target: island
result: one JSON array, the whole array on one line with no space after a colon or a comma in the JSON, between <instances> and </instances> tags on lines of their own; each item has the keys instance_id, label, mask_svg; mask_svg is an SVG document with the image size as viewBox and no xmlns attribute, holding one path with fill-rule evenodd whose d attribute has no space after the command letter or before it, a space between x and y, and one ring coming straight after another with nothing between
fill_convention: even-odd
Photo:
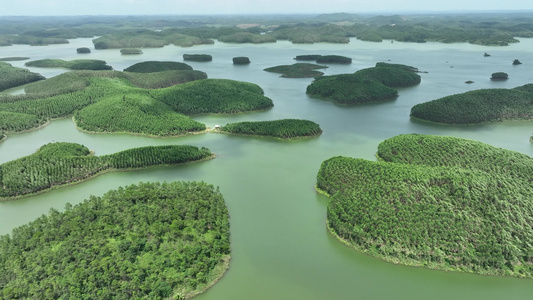
<instances>
[{"instance_id":1,"label":"island","mask_svg":"<svg viewBox=\"0 0 533 300\"><path fill-rule=\"evenodd\" d=\"M490 79L496 81L507 80L508 78L508 74L504 72L494 72L496 73L492 73Z\"/></svg>"},{"instance_id":2,"label":"island","mask_svg":"<svg viewBox=\"0 0 533 300\"><path fill-rule=\"evenodd\" d=\"M284 119L280 120L267 121L241 122L229 123L224 126L220 127L219 132L246 135L266 136L284 139L294 139L306 137L313 137L321 134L322 130L318 124L312 121L297 119Z\"/></svg>"},{"instance_id":3,"label":"island","mask_svg":"<svg viewBox=\"0 0 533 300\"><path fill-rule=\"evenodd\" d=\"M159 72L173 70L194 70L191 66L185 63L180 62L168 61L146 61L137 63L124 69L125 72L146 73Z\"/></svg>"},{"instance_id":4,"label":"island","mask_svg":"<svg viewBox=\"0 0 533 300\"><path fill-rule=\"evenodd\" d=\"M449 124L473 124L485 122L508 120L518 120L522 119L529 120L533 119L533 84L529 84L511 89L481 89L448 96L427 102L418 104L412 107L410 115L413 119Z\"/></svg>"},{"instance_id":5,"label":"island","mask_svg":"<svg viewBox=\"0 0 533 300\"><path fill-rule=\"evenodd\" d=\"M309 55L299 55L294 58L296 60L310 61L314 61L317 63L323 63L321 64L327 63L346 64L350 64L352 63L352 59L348 57L344 56L336 55L320 55L313 54Z\"/></svg>"},{"instance_id":6,"label":"island","mask_svg":"<svg viewBox=\"0 0 533 300\"><path fill-rule=\"evenodd\" d=\"M124 48L120 50L120 53L123 55L138 55L143 54L142 50L138 48Z\"/></svg>"},{"instance_id":7,"label":"island","mask_svg":"<svg viewBox=\"0 0 533 300\"><path fill-rule=\"evenodd\" d=\"M316 69L323 69L328 67L324 65L319 65L307 63L296 63L291 65L282 65L271 67L263 69L268 72L281 73L281 77L288 78L310 78L308 77L314 78L325 74L319 71L316 71Z\"/></svg>"},{"instance_id":8,"label":"island","mask_svg":"<svg viewBox=\"0 0 533 300\"><path fill-rule=\"evenodd\" d=\"M378 148L378 162L339 156L323 161L317 176L317 189L329 197L327 216L327 226L331 233L344 243L358 250L389 262L446 270L460 271L491 275L501 275L533 278L533 254L529 245L533 238L531 223L533 219L533 185L533 158L517 152L497 148L480 142L451 137L411 134L397 136L382 142Z\"/></svg>"},{"instance_id":9,"label":"island","mask_svg":"<svg viewBox=\"0 0 533 300\"><path fill-rule=\"evenodd\" d=\"M175 182L165 183L153 182L127 186L109 191L100 197L92 196L77 205L66 204L64 213L54 209L26 225L15 228L11 235L0 236L0 277L3 298L43 298L52 299L65 298L78 299L83 298L106 299L116 298L187 299L205 291L219 280L228 268L230 256L229 217L223 196L216 187L202 182Z\"/></svg>"},{"instance_id":10,"label":"island","mask_svg":"<svg viewBox=\"0 0 533 300\"><path fill-rule=\"evenodd\" d=\"M79 54L87 54L91 53L91 52L90 48L86 47L79 47L81 48L77 48L76 51Z\"/></svg>"},{"instance_id":11,"label":"island","mask_svg":"<svg viewBox=\"0 0 533 300\"><path fill-rule=\"evenodd\" d=\"M234 65L245 65L250 64L250 59L247 57L242 56L238 57L234 57L232 60Z\"/></svg>"},{"instance_id":12,"label":"island","mask_svg":"<svg viewBox=\"0 0 533 300\"><path fill-rule=\"evenodd\" d=\"M207 54L183 54L183 58L185 61L189 61L204 62L212 61L212 56Z\"/></svg>"},{"instance_id":13,"label":"island","mask_svg":"<svg viewBox=\"0 0 533 300\"><path fill-rule=\"evenodd\" d=\"M398 96L398 91L394 88L414 86L421 82L421 77L417 73L418 69L407 65L383 63L377 63L375 67L363 69L351 74L343 74L318 77L308 86L306 91L309 96L321 99L331 100L336 103L345 105L354 104L360 104L372 102L381 102L394 99Z\"/></svg>"},{"instance_id":14,"label":"island","mask_svg":"<svg viewBox=\"0 0 533 300\"><path fill-rule=\"evenodd\" d=\"M8 63L0 61L0 91L37 81L45 79L45 77L40 74L32 72L26 69L22 68L15 67Z\"/></svg>"},{"instance_id":15,"label":"island","mask_svg":"<svg viewBox=\"0 0 533 300\"><path fill-rule=\"evenodd\" d=\"M214 154L206 148L184 145L150 146L130 149L109 155L94 156L88 148L80 144L59 142L42 145L35 153L0 165L0 201L20 198L85 180L106 172L118 170L131 170L153 166L172 165L204 160L213 158Z\"/></svg>"},{"instance_id":16,"label":"island","mask_svg":"<svg viewBox=\"0 0 533 300\"><path fill-rule=\"evenodd\" d=\"M264 96L263 90L255 84L223 79L205 79L205 73L192 70L172 70L163 72L141 73L110 71L84 71L68 72L43 81L34 83L26 87L27 94L14 96L6 95L0 102L0 130L10 133L39 128L56 118L74 117L76 126L82 130L98 133L128 133L152 136L177 136L205 130L205 125L192 120L190 116L199 114L218 113L228 114L264 110L273 107L272 100Z\"/></svg>"},{"instance_id":17,"label":"island","mask_svg":"<svg viewBox=\"0 0 533 300\"><path fill-rule=\"evenodd\" d=\"M112 70L112 67L108 65L105 61L101 60L84 59L80 59L72 60L68 61L60 59L40 59L42 60L37 60L26 62L25 66L31 67L50 68L63 68L75 70Z\"/></svg>"}]
</instances>

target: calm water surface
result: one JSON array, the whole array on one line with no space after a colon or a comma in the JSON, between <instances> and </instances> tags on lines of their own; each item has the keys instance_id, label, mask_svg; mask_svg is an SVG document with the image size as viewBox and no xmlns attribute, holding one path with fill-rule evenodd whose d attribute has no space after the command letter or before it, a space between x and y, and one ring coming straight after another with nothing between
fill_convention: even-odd
<instances>
[{"instance_id":1,"label":"calm water surface","mask_svg":"<svg viewBox=\"0 0 533 300\"><path fill-rule=\"evenodd\" d=\"M106 60L115 70L121 70L137 62L151 60L182 61L182 54L204 53L213 55L213 61L206 63L188 63L196 69L206 72L210 78L226 78L252 82L260 85L275 104L274 108L264 112L225 116L203 116L194 118L210 127L238 121L298 118L313 120L321 125L325 133L317 138L295 141L280 141L269 139L209 134L163 139L124 135L97 135L78 132L70 119L58 120L38 131L12 135L0 145L0 163L30 154L44 144L55 141L82 143L99 155L147 145L186 144L207 147L218 155L216 159L192 165L149 169L137 172L105 174L89 181L29 198L0 203L0 234L5 234L47 212L52 207L62 210L66 202L74 204L93 195L101 195L108 190L142 181L197 180L219 186L230 212L232 259L229 271L219 283L196 299L529 299L533 293L533 281L513 278L491 277L393 265L358 253L340 244L326 232L325 223L327 198L316 194L314 190L316 175L322 161L336 155L356 157L374 160L377 146L382 140L404 133L416 133L457 136L480 141L533 156L533 145L528 141L533 131L533 123L529 121L506 122L471 126L433 125L409 120L409 112L413 105L448 95L483 88L510 88L533 82L533 39L523 39L520 43L505 47L490 47L465 44L416 44L395 42L371 43L354 40L348 45L317 44L313 45L294 45L287 42L259 45L216 44L183 48L172 46L155 49L143 49L144 54L137 56L121 56L118 49L94 51L87 55L77 55L75 49L79 47L92 47L91 39L77 39L66 45L35 47L18 45L0 48L0 57L27 56L32 59L55 58L71 59L86 58ZM398 99L386 103L342 108L330 102L306 97L305 90L311 79L285 79L274 73L263 72L264 68L282 64L292 64L294 56L303 54L336 54L353 58L352 65L330 65L325 74L346 73L373 66L380 61L412 65L423 71L421 85L402 90ZM508 72L510 80L503 82L490 82L490 74L497 71ZM248 56L253 63L246 66L232 66L231 58L236 56ZM66 70L30 68L47 77L58 75ZM524 65L511 66L512 59L520 59ZM23 62L9 62L23 68ZM492 57L483 57L484 52L490 53ZM475 84L464 84L471 79Z\"/></svg>"}]
</instances>

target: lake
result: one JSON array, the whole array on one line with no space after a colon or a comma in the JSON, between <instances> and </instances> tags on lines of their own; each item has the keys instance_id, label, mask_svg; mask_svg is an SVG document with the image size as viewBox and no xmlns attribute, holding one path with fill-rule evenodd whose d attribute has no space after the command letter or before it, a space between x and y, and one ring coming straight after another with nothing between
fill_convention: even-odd
<instances>
[{"instance_id":1,"label":"lake","mask_svg":"<svg viewBox=\"0 0 533 300\"><path fill-rule=\"evenodd\" d=\"M293 141L283 141L265 138L234 136L213 133L161 139L119 134L101 135L78 132L70 119L57 120L41 130L11 135L0 146L0 163L30 154L44 144L56 141L81 143L99 155L147 145L186 144L209 148L218 158L209 161L181 166L156 168L133 172L109 173L82 183L23 199L0 203L0 234L10 233L12 229L48 212L51 207L62 210L66 202L78 203L92 195L101 195L111 189L144 181L203 181L220 187L230 213L232 259L229 270L219 283L196 299L525 299L533 296L533 280L438 271L392 264L364 255L344 246L328 234L325 225L327 198L315 192L316 175L322 161L338 155L374 160L378 144L383 140L400 134L411 133L446 135L472 139L533 156L533 146L529 139L533 132L533 121L516 121L467 126L438 125L410 120L409 113L413 105L448 95L483 88L511 88L533 82L533 39L521 39L521 43L503 47L433 43L417 44L385 41L381 43L364 42L352 39L350 44L324 44L296 45L283 41L271 44L250 45L217 43L186 48L171 46L153 49L143 49L144 54L123 56L118 49L96 50L84 55L76 54L76 48L87 47L93 49L91 39L75 39L69 44L38 47L19 45L0 48L0 57L27 56L32 60L48 58L76 59L85 58L106 60L116 71L142 61L183 61L182 54L211 54L213 62L186 62L196 69L206 72L209 78L225 78L256 83L262 87L275 106L267 111L234 115L211 115L194 117L209 127L240 121L272 120L287 118L308 119L320 124L324 132L320 137ZM398 99L384 103L343 107L327 101L310 98L304 92L313 79L288 79L262 70L276 65L295 63L294 56L306 54L332 54L352 57L351 65L332 65L323 71L327 75L353 72L383 62L406 64L424 71L420 85L400 90ZM67 70L31 68L29 69L50 78ZM252 64L234 67L231 59L237 56L248 56ZM493 72L507 72L510 80L495 82L488 80ZM24 67L24 61L10 62L14 66ZM512 66L513 59L518 59L524 64ZM21 89L11 89L11 93L19 93ZM471 79L474 84L464 84Z\"/></svg>"}]
</instances>

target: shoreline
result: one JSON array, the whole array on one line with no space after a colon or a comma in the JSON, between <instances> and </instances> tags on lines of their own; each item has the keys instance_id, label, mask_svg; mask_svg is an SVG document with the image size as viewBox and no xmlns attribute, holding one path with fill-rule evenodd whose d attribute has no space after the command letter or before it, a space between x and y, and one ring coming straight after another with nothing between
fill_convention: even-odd
<instances>
[{"instance_id":1,"label":"shoreline","mask_svg":"<svg viewBox=\"0 0 533 300\"><path fill-rule=\"evenodd\" d=\"M223 256L222 263L218 264L207 276L212 277L210 281L201 286L201 287L194 290L183 293L180 293L183 291L175 291L173 299L181 299L175 296L182 295L184 299L190 299L198 295L206 292L222 279L226 274L229 269L230 265L231 258L231 254Z\"/></svg>"}]
</instances>

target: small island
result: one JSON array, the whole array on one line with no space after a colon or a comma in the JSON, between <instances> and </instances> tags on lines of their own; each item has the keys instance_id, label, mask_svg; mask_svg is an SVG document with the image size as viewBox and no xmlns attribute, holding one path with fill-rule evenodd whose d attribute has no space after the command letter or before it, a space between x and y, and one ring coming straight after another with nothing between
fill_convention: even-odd
<instances>
[{"instance_id":1,"label":"small island","mask_svg":"<svg viewBox=\"0 0 533 300\"><path fill-rule=\"evenodd\" d=\"M123 48L125 49L121 49L120 52L123 55L138 55L143 54L142 50L138 48Z\"/></svg>"},{"instance_id":2,"label":"small island","mask_svg":"<svg viewBox=\"0 0 533 300\"><path fill-rule=\"evenodd\" d=\"M512 65L519 65L523 63L519 60L517 59L514 59L512 63Z\"/></svg>"},{"instance_id":3,"label":"small island","mask_svg":"<svg viewBox=\"0 0 533 300\"><path fill-rule=\"evenodd\" d=\"M533 84L529 84L523 86L511 89L484 89L471 91L460 94L452 95L427 102L418 104L412 107L410 116L411 118L439 123L452 124L473 124L485 122L508 120L531 120L533 117Z\"/></svg>"},{"instance_id":4,"label":"small island","mask_svg":"<svg viewBox=\"0 0 533 300\"><path fill-rule=\"evenodd\" d=\"M507 80L508 78L508 74L504 72L494 72L496 73L492 73L490 79L494 81L500 81Z\"/></svg>"},{"instance_id":5,"label":"small island","mask_svg":"<svg viewBox=\"0 0 533 300\"><path fill-rule=\"evenodd\" d=\"M207 54L183 54L183 59L186 61L207 62L212 61L212 56Z\"/></svg>"},{"instance_id":6,"label":"small island","mask_svg":"<svg viewBox=\"0 0 533 300\"><path fill-rule=\"evenodd\" d=\"M214 154L206 148L185 145L151 146L131 149L113 154L101 156L94 156L89 149L82 145L73 143L56 142L47 144L38 149L35 153L0 165L0 201L4 201L33 195L50 189L75 183L89 179L105 172L121 170L131 170L155 166L172 165L204 160L213 158Z\"/></svg>"},{"instance_id":7,"label":"small island","mask_svg":"<svg viewBox=\"0 0 533 300\"><path fill-rule=\"evenodd\" d=\"M3 61L3 62L10 61L19 61L31 59L28 57L2 57L4 58L0 58L0 62Z\"/></svg>"},{"instance_id":8,"label":"small island","mask_svg":"<svg viewBox=\"0 0 533 300\"><path fill-rule=\"evenodd\" d=\"M316 69L320 69L329 68L326 66L307 63L296 63L291 65L282 65L263 69L268 72L281 73L281 77L288 78L314 78L325 74L319 71L316 71Z\"/></svg>"},{"instance_id":9,"label":"small island","mask_svg":"<svg viewBox=\"0 0 533 300\"><path fill-rule=\"evenodd\" d=\"M327 215L327 225L331 233L341 241L363 252L390 262L442 270L459 271L490 275L500 275L533 278L533 258L528 241L533 240L531 225L533 218L532 184L533 159L523 154L498 148L479 142L459 138L411 134L397 136L382 142L378 148L378 162L340 156L331 158L323 162L317 176L317 189L330 197Z\"/></svg>"},{"instance_id":10,"label":"small island","mask_svg":"<svg viewBox=\"0 0 533 300\"><path fill-rule=\"evenodd\" d=\"M250 59L248 57L244 57L240 56L242 57L234 57L232 60L234 65L245 65L250 64Z\"/></svg>"},{"instance_id":11,"label":"small island","mask_svg":"<svg viewBox=\"0 0 533 300\"><path fill-rule=\"evenodd\" d=\"M25 66L33 67L48 68L63 68L75 70L112 70L112 67L108 65L105 61L101 60L81 59L74 60L68 61L60 59L41 59L43 60L38 60L26 62Z\"/></svg>"},{"instance_id":12,"label":"small island","mask_svg":"<svg viewBox=\"0 0 533 300\"><path fill-rule=\"evenodd\" d=\"M227 125L220 127L219 131L225 133L229 133L245 135L250 135L265 136L286 139L292 139L317 136L321 134L322 130L318 124L309 120L291 119L285 119L281 120L267 121L243 122L229 123Z\"/></svg>"},{"instance_id":13,"label":"small island","mask_svg":"<svg viewBox=\"0 0 533 300\"><path fill-rule=\"evenodd\" d=\"M27 224L14 229L11 235L0 236L0 249L2 296L6 299L25 298L116 299L188 299L205 291L219 280L229 267L230 249L229 214L222 194L214 186L201 182L178 182L162 183L157 182L132 185L109 191L100 197L93 196L77 205L66 204L64 213L55 209Z\"/></svg>"},{"instance_id":14,"label":"small island","mask_svg":"<svg viewBox=\"0 0 533 300\"><path fill-rule=\"evenodd\" d=\"M78 54L87 54L91 53L91 52L90 48L86 47L79 47L81 48L77 48L76 50Z\"/></svg>"},{"instance_id":15,"label":"small island","mask_svg":"<svg viewBox=\"0 0 533 300\"><path fill-rule=\"evenodd\" d=\"M398 96L398 91L394 88L414 86L421 82L421 77L415 73L419 70L413 67L399 64L377 63L375 67L363 69L351 74L344 74L318 77L308 86L306 91L309 96L321 99L331 100L338 104L346 105L367 103L372 102L381 102L394 99Z\"/></svg>"},{"instance_id":16,"label":"small island","mask_svg":"<svg viewBox=\"0 0 533 300\"><path fill-rule=\"evenodd\" d=\"M344 56L336 55L299 55L294 58L295 60L314 61L317 63L322 63L322 64L326 63L345 64L350 64L352 63L352 59L348 57Z\"/></svg>"},{"instance_id":17,"label":"small island","mask_svg":"<svg viewBox=\"0 0 533 300\"><path fill-rule=\"evenodd\" d=\"M0 61L0 91L33 82L45 79L45 77L40 74L32 72L26 69L15 67L8 63Z\"/></svg>"}]
</instances>

